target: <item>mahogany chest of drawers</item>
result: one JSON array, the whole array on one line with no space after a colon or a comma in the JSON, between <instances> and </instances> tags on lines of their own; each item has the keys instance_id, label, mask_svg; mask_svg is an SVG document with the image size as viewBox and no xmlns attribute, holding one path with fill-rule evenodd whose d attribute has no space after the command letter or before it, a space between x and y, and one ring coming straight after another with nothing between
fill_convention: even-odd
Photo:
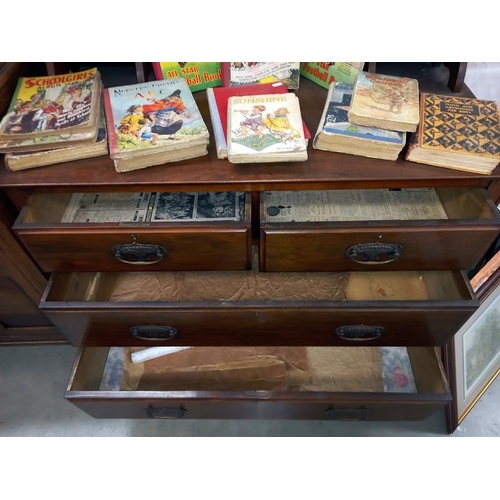
<instances>
[{"instance_id":1,"label":"mahogany chest of drawers","mask_svg":"<svg viewBox=\"0 0 500 500\"><path fill-rule=\"evenodd\" d=\"M217 158L212 144L206 157L118 175L109 157L103 157L19 172L0 171L0 185L21 210L12 230L44 272L51 275L38 307L45 317L74 345L81 347L68 383L67 399L95 417L132 418L179 418L374 419L422 419L453 400L437 347L444 346L479 306L464 271L473 267L500 233L500 216L489 194L500 173L498 168L490 177L399 161L391 162L309 149L309 161L290 164L233 165ZM370 392L236 391L100 391L100 383L110 346L162 346L318 346L346 348L389 346L407 346L417 389L413 394ZM66 223L61 220L73 193L138 192L245 192L245 217L238 222L189 224ZM320 221L271 221L267 215L269 192L434 189L443 207L445 218L417 220L411 218ZM316 130L327 91L307 80L297 92L308 129ZM194 95L210 129L210 120L204 91Z\"/></svg>"}]
</instances>

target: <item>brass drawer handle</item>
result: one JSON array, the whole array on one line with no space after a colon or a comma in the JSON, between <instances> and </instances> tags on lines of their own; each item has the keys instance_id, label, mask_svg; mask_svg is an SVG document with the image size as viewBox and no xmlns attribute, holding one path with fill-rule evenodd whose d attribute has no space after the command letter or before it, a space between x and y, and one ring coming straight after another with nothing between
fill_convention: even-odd
<instances>
[{"instance_id":1,"label":"brass drawer handle","mask_svg":"<svg viewBox=\"0 0 500 500\"><path fill-rule=\"evenodd\" d=\"M130 328L130 331L133 337L142 340L152 341L161 340L170 340L174 338L178 335L178 331L176 328L169 326L147 325L137 325Z\"/></svg>"},{"instance_id":2,"label":"brass drawer handle","mask_svg":"<svg viewBox=\"0 0 500 500\"><path fill-rule=\"evenodd\" d=\"M143 410L148 418L163 419L176 419L184 417L185 413L187 413L187 410L183 408L173 408L166 407L162 408L147 408Z\"/></svg>"},{"instance_id":3,"label":"brass drawer handle","mask_svg":"<svg viewBox=\"0 0 500 500\"><path fill-rule=\"evenodd\" d=\"M344 340L355 341L364 341L375 340L379 339L384 332L385 331L384 327L379 326L357 325L346 325L336 328L335 332L340 338Z\"/></svg>"},{"instance_id":4,"label":"brass drawer handle","mask_svg":"<svg viewBox=\"0 0 500 500\"><path fill-rule=\"evenodd\" d=\"M158 263L165 257L167 253L166 249L159 245L155 244L144 244L133 242L134 243L120 244L116 245L112 248L112 252L115 258L121 262L133 265L149 265Z\"/></svg>"},{"instance_id":5,"label":"brass drawer handle","mask_svg":"<svg viewBox=\"0 0 500 500\"><path fill-rule=\"evenodd\" d=\"M391 243L382 243L376 242L374 243L362 243L351 246L346 252L346 256L353 261L360 264L371 265L378 265L393 262L401 257L402 245Z\"/></svg>"},{"instance_id":6,"label":"brass drawer handle","mask_svg":"<svg viewBox=\"0 0 500 500\"><path fill-rule=\"evenodd\" d=\"M330 409L325 411L325 415L330 418L334 420L345 421L361 421L366 419L369 414L369 409Z\"/></svg>"}]
</instances>

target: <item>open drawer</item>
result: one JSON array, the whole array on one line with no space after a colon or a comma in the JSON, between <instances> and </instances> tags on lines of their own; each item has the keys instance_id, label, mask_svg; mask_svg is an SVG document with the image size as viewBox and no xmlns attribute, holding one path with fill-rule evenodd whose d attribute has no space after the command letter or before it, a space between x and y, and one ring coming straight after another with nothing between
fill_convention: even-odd
<instances>
[{"instance_id":1,"label":"open drawer","mask_svg":"<svg viewBox=\"0 0 500 500\"><path fill-rule=\"evenodd\" d=\"M195 270L248 269L251 264L251 203L249 194L232 192L215 192L211 193L105 193L37 194L30 197L12 228L44 271L86 271Z\"/></svg>"},{"instance_id":2,"label":"open drawer","mask_svg":"<svg viewBox=\"0 0 500 500\"><path fill-rule=\"evenodd\" d=\"M84 346L184 345L195 346L308 345L313 346L382 345L405 346L442 345L448 341L477 308L478 304L465 274L459 271L385 272L369 273L263 273L256 271L224 271L220 272L124 273L53 273L39 307L73 345Z\"/></svg>"},{"instance_id":3,"label":"open drawer","mask_svg":"<svg viewBox=\"0 0 500 500\"><path fill-rule=\"evenodd\" d=\"M267 271L302 271L365 270L369 266L371 270L472 269L483 256L500 232L500 217L497 209L483 188L465 188L344 190L332 191L299 191L265 192L261 198L261 267Z\"/></svg>"},{"instance_id":4,"label":"open drawer","mask_svg":"<svg viewBox=\"0 0 500 500\"><path fill-rule=\"evenodd\" d=\"M451 401L450 391L439 358L433 348L423 347L407 348L410 370L398 358L378 361L376 348L315 348L316 365L308 364L307 371L300 371L300 356L295 355L292 364L294 371L285 369L286 375L278 374L277 361L271 374L270 367L251 370L247 362L244 374L234 366L215 382L213 364L203 374L192 372L170 373L166 383L164 378L141 378L133 387L130 380L134 375L123 376L123 382L110 389L108 366L116 369L116 359L108 360L110 352L109 348L84 348L79 351L70 377L65 398L92 416L99 418L149 418L172 419L178 418L243 419L259 418L280 419L349 420L421 420ZM343 369L356 370L355 378ZM266 373L272 381L264 378ZM163 390L154 390L161 385Z\"/></svg>"}]
</instances>

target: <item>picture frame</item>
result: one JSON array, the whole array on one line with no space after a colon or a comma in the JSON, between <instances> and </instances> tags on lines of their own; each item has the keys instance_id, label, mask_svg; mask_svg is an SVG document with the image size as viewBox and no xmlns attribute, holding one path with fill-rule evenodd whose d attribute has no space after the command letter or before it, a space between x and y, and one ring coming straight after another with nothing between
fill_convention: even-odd
<instances>
[{"instance_id":1,"label":"picture frame","mask_svg":"<svg viewBox=\"0 0 500 500\"><path fill-rule=\"evenodd\" d=\"M479 308L475 312L456 334L452 343L452 348L454 360L455 375L452 386L454 394L454 407L452 413L452 420L451 433L459 425L500 373L500 283L494 287L490 287L489 293L481 299Z\"/></svg>"}]
</instances>

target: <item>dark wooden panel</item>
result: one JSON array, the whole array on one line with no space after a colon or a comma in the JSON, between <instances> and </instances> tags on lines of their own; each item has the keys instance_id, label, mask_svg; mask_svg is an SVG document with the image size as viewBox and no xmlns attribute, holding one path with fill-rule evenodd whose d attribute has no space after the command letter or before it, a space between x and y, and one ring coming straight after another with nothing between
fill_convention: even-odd
<instances>
[{"instance_id":1,"label":"dark wooden panel","mask_svg":"<svg viewBox=\"0 0 500 500\"><path fill-rule=\"evenodd\" d=\"M0 68L0 117L5 114L12 98L18 79L26 68L26 63L14 62L5 62Z\"/></svg>"},{"instance_id":2,"label":"dark wooden panel","mask_svg":"<svg viewBox=\"0 0 500 500\"><path fill-rule=\"evenodd\" d=\"M266 271L342 271L391 270L434 269L472 269L482 257L499 234L498 224L494 219L491 224L484 224L484 221L478 221L477 225L443 224L429 224L424 227L355 227L340 229L271 229L269 225L261 230L262 260L262 269ZM355 244L376 242L402 245L401 255L397 260L379 265L367 265L355 262L346 256L346 251Z\"/></svg>"},{"instance_id":3,"label":"dark wooden panel","mask_svg":"<svg viewBox=\"0 0 500 500\"><path fill-rule=\"evenodd\" d=\"M65 344L68 343L67 339L53 326L42 326L20 327L5 328L4 326L0 325L0 346L17 345Z\"/></svg>"},{"instance_id":4,"label":"dark wooden panel","mask_svg":"<svg viewBox=\"0 0 500 500\"><path fill-rule=\"evenodd\" d=\"M44 271L104 271L209 270L248 269L251 265L249 257L251 246L250 226L245 228L236 226L204 229L198 227L173 229L125 227L117 229L95 227L79 229L72 227L52 229L35 229L16 225L16 232L26 247L36 259ZM165 249L166 255L157 264L133 265L122 262L115 257L112 250L116 245L130 244L134 243L134 236L138 244L155 244Z\"/></svg>"},{"instance_id":5,"label":"dark wooden panel","mask_svg":"<svg viewBox=\"0 0 500 500\"><path fill-rule=\"evenodd\" d=\"M338 397L333 397L327 393L312 394L304 398L303 393L297 394L295 401L280 401L273 393L253 399L249 397L242 399L238 394L231 398L223 398L217 393L200 398L196 392L191 399L176 397L174 392L163 397L153 398L144 393L128 396L121 392L113 396L84 395L80 393L67 393L66 398L78 407L95 418L148 418L147 409L165 410L184 419L257 419L338 420L404 420L415 421L424 419L447 404L449 398L444 395L433 401L425 401L423 396L410 402L402 402L387 396L381 401L375 401L368 396L344 395L347 402Z\"/></svg>"},{"instance_id":6,"label":"dark wooden panel","mask_svg":"<svg viewBox=\"0 0 500 500\"><path fill-rule=\"evenodd\" d=\"M309 304L285 303L277 307L262 305L247 306L236 304L216 305L201 307L195 303L184 307L164 307L147 304L134 307L112 304L101 308L95 307L90 303L76 308L74 303L48 304L42 302L41 306L45 313L74 346L183 345L202 346L286 345L335 346L406 345L410 346L441 345L449 339L473 313L476 307L472 304L438 306L434 303L424 304L400 301L396 303L383 303L376 306L366 303L327 303L314 307ZM346 325L382 326L385 330L379 338L367 341L351 341L341 339L335 332L337 328ZM178 335L170 340L148 341L135 339L129 330L136 325L170 326L178 330Z\"/></svg>"},{"instance_id":7,"label":"dark wooden panel","mask_svg":"<svg viewBox=\"0 0 500 500\"><path fill-rule=\"evenodd\" d=\"M0 276L0 322L6 327L43 326L51 325L51 323L32 301L16 283L8 278Z\"/></svg>"}]
</instances>

